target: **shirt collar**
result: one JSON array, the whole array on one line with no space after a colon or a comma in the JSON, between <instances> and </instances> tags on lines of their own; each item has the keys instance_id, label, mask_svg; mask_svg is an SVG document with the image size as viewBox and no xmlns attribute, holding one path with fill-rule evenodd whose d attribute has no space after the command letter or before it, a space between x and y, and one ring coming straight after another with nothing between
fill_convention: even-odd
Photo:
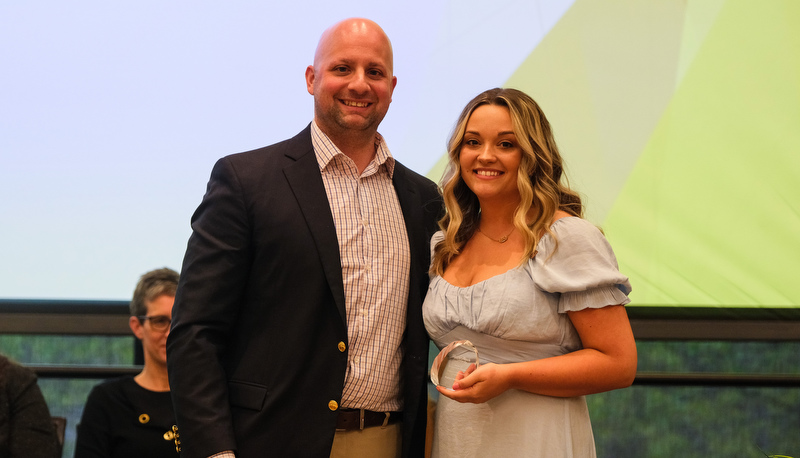
<instances>
[{"instance_id":1,"label":"shirt collar","mask_svg":"<svg viewBox=\"0 0 800 458\"><path fill-rule=\"evenodd\" d=\"M347 157L318 126L315 121L311 121L311 131L312 143L314 151L320 170L324 170L336 156L341 156ZM375 142L376 153L370 164L367 168L384 166L389 176L393 176L395 161L383 137L380 133L376 133Z\"/></svg>"}]
</instances>

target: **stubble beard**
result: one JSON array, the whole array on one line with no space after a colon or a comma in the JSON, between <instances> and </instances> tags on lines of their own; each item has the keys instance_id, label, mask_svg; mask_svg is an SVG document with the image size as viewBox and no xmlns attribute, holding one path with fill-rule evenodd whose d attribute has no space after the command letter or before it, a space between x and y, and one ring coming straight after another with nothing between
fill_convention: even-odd
<instances>
[{"instance_id":1,"label":"stubble beard","mask_svg":"<svg viewBox=\"0 0 800 458\"><path fill-rule=\"evenodd\" d=\"M377 112L373 112L366 116L351 115L345 115L341 109L336 105L331 107L326 110L322 108L317 104L316 107L317 118L323 120L327 129L323 130L333 129L336 132L343 135L352 134L361 134L371 131L371 135L377 132L378 127L385 115ZM333 133L326 132L329 136Z\"/></svg>"}]
</instances>

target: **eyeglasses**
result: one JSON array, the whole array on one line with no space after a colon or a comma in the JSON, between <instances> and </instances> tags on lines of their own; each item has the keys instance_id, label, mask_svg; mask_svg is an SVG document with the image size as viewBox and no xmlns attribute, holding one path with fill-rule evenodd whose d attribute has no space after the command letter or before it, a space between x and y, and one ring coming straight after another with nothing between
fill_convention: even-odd
<instances>
[{"instance_id":1,"label":"eyeglasses","mask_svg":"<svg viewBox=\"0 0 800 458\"><path fill-rule=\"evenodd\" d=\"M171 320L169 317L161 315L154 316L136 316L143 324L147 320L149 320L151 328L155 331L161 332L165 331L170 328Z\"/></svg>"}]
</instances>

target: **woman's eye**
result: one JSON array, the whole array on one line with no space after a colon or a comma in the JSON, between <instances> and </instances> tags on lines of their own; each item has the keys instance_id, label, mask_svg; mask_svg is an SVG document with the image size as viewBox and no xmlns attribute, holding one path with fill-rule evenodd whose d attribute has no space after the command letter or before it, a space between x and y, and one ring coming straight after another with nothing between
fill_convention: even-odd
<instances>
[{"instance_id":1,"label":"woman's eye","mask_svg":"<svg viewBox=\"0 0 800 458\"><path fill-rule=\"evenodd\" d=\"M514 144L510 142L506 141L502 142L501 141L500 146L503 148L513 148L514 146Z\"/></svg>"}]
</instances>

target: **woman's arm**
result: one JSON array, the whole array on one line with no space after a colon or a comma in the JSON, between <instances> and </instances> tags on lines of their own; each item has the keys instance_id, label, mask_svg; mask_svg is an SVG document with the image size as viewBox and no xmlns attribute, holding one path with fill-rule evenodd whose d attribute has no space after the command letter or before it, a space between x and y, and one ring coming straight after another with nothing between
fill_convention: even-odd
<instances>
[{"instance_id":1,"label":"woman's arm","mask_svg":"<svg viewBox=\"0 0 800 458\"><path fill-rule=\"evenodd\" d=\"M571 397L602 392L629 386L634 381L637 365L637 354L635 342L626 311L620 304L596 309L586 309L575 312L569 312L569 316L581 339L583 346L581 350L559 356L519 363L505 364L485 364L456 378L453 391L437 387L440 393L459 402L481 403L493 398L509 389L517 389L544 395L560 397Z\"/></svg>"}]
</instances>

